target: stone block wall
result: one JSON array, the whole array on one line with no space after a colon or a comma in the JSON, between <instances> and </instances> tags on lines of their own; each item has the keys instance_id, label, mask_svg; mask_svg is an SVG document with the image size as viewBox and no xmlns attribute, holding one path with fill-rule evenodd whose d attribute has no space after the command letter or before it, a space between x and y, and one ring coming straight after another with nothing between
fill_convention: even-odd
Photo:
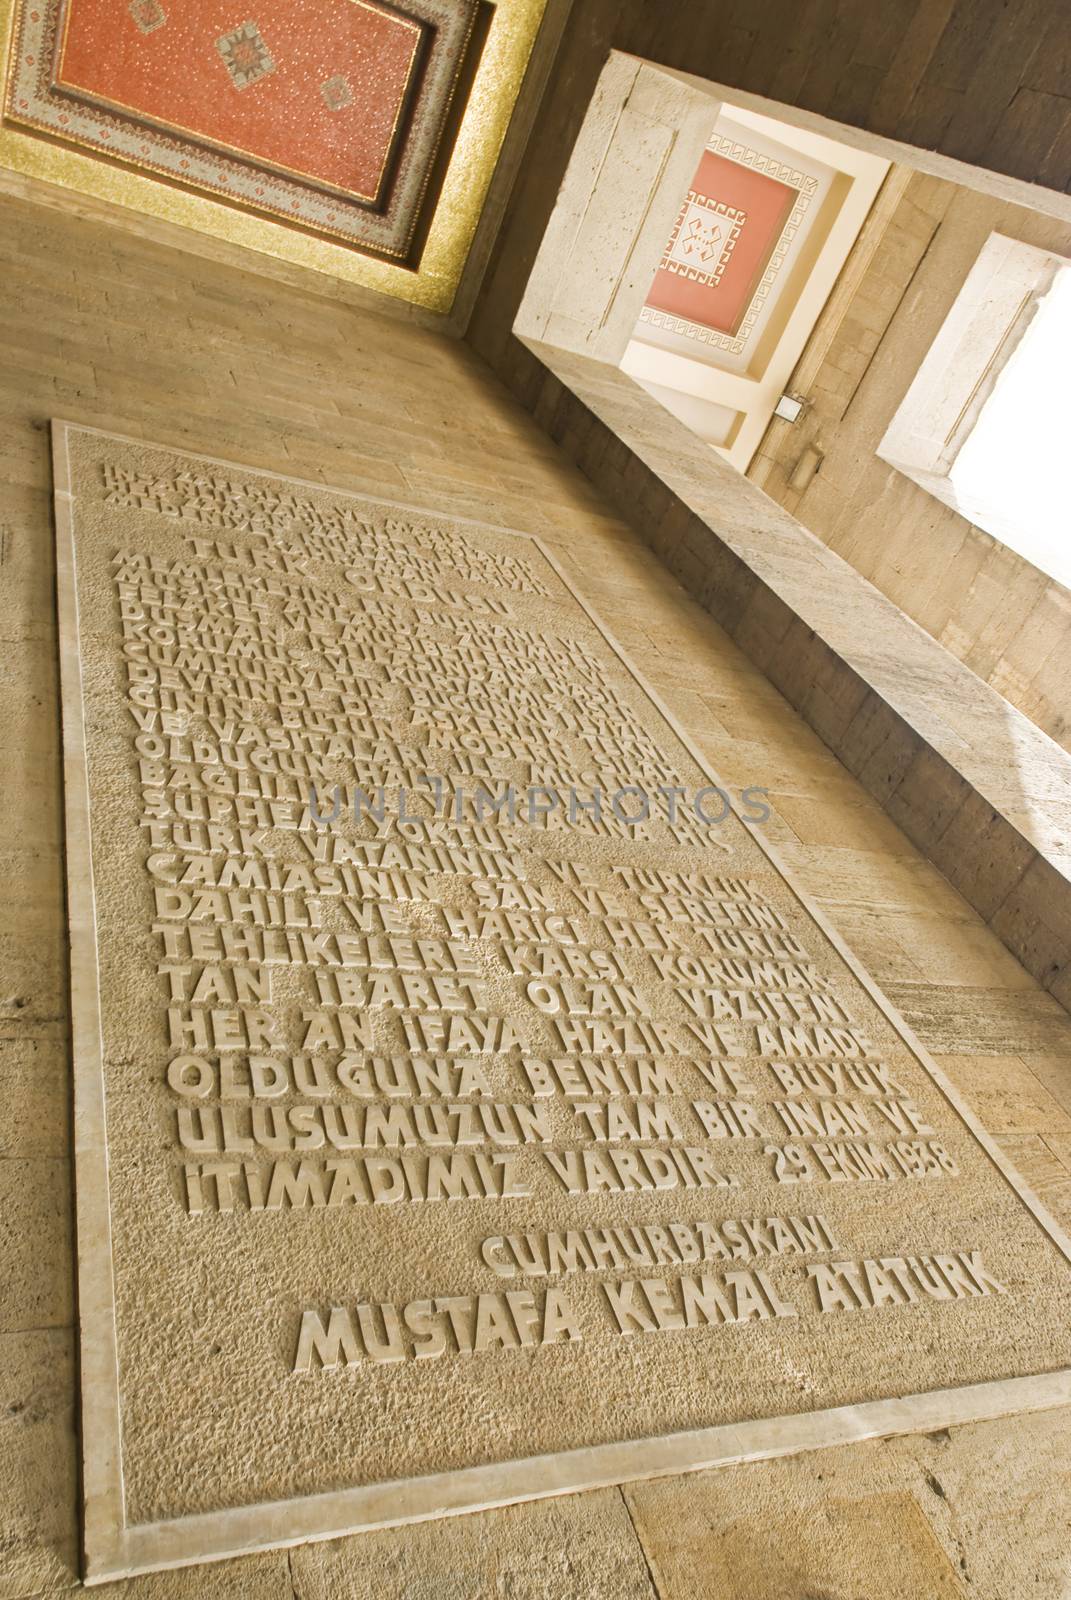
<instances>
[{"instance_id":1,"label":"stone block wall","mask_svg":"<svg viewBox=\"0 0 1071 1600\"><path fill-rule=\"evenodd\" d=\"M690 734L731 783L766 783L774 801L773 835L805 890L815 896L1051 1208L1071 1218L1071 1023L899 830L470 350L422 330L72 216L7 201L0 212L0 640L6 725L0 966L0 1600L66 1592L77 1584L76 1318L67 1106L70 1082L53 560L47 422L52 415L539 534L620 633ZM746 1577L749 1595L899 1593L1055 1600L1065 1592L1071 1461L1066 1415L1052 1413L588 1494L114 1584L100 1592L133 1600L498 1600L737 1600Z\"/></svg>"},{"instance_id":2,"label":"stone block wall","mask_svg":"<svg viewBox=\"0 0 1071 1600\"><path fill-rule=\"evenodd\" d=\"M1071 184L1071 84L1065 11L1059 0L1038 0L1016 7L995 0L897 0L876 10L867 0L730 0L709 5L686 0L575 0L528 145L538 156L522 162L472 323L483 349L503 350L579 130L610 50L618 49L662 65L1056 191L1062 195Z\"/></svg>"},{"instance_id":3,"label":"stone block wall","mask_svg":"<svg viewBox=\"0 0 1071 1600\"><path fill-rule=\"evenodd\" d=\"M994 0L895 0L876 9L865 0L734 0L708 7L673 0L669 3L632 5L618 26L617 46L718 81L992 170L1064 191L1071 182L1071 116L1066 18L1056 0L1038 0L1016 7Z\"/></svg>"},{"instance_id":4,"label":"stone block wall","mask_svg":"<svg viewBox=\"0 0 1071 1600\"><path fill-rule=\"evenodd\" d=\"M801 360L791 387L811 402L796 426L774 419L748 475L982 678L1066 749L1071 746L1071 594L1009 549L973 526L875 455L883 434L991 231L1066 254L1071 250L1071 226L934 178L905 172L906 186L888 215L882 215L856 249L867 263L847 270L851 292L834 292ZM792 490L788 480L803 450L812 443L823 455L821 468L804 491Z\"/></svg>"}]
</instances>

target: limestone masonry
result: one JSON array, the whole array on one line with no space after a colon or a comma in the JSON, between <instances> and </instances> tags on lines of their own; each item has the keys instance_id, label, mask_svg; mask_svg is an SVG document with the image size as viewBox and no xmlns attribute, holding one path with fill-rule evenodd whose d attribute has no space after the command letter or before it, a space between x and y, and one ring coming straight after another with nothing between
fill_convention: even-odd
<instances>
[{"instance_id":1,"label":"limestone masonry","mask_svg":"<svg viewBox=\"0 0 1071 1600\"><path fill-rule=\"evenodd\" d=\"M648 1474L654 1448L681 1467L1015 1410L1025 1391L1062 1393L1071 1359L1069 1247L843 947L801 900L765 844L761 781L729 791L703 765L542 546L527 535L416 511L59 424L55 437L74 1027L86 1538L90 1579Z\"/></svg>"}]
</instances>

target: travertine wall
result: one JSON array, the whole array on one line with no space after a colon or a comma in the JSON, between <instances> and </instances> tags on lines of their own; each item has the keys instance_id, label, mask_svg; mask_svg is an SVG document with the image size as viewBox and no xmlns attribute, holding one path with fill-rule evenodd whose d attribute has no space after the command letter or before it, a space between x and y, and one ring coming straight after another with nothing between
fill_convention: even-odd
<instances>
[{"instance_id":1,"label":"travertine wall","mask_svg":"<svg viewBox=\"0 0 1071 1600\"><path fill-rule=\"evenodd\" d=\"M73 1272L66 1106L69 1081L50 481L45 423L52 415L540 533L612 623L727 782L767 784L777 805L771 831L794 868L1053 1210L1071 1214L1071 1022L1033 982L623 524L612 516L468 349L423 332L59 214L8 202L0 213L0 478L0 583L6 721L4 883L0 1007L0 1598L60 1592L78 1581ZM460 1600L489 1596L595 1600L866 1593L1053 1597L1064 1593L1071 1457L1065 1415L1051 1414L598 1493L116 1585L109 1591L143 1597Z\"/></svg>"},{"instance_id":2,"label":"travertine wall","mask_svg":"<svg viewBox=\"0 0 1071 1600\"><path fill-rule=\"evenodd\" d=\"M574 12L534 136L541 158L523 166L467 339L687 587L729 632L927 855L970 900L1032 972L1056 995L1071 981L1063 794L1069 781L1067 752L895 607L782 509L716 461L690 432L618 372L547 347L529 348L513 331L541 238L560 195L584 178L568 157L608 46L648 51L655 62L677 62L690 50L689 67L718 76L723 66L703 25L675 31L673 10L645 11L639 30L635 11L588 2ZM1061 215L1062 196L1038 189L1039 201ZM978 174L982 187L998 180ZM725 19L709 19L716 33Z\"/></svg>"},{"instance_id":3,"label":"travertine wall","mask_svg":"<svg viewBox=\"0 0 1071 1600\"><path fill-rule=\"evenodd\" d=\"M860 242L870 259L849 299L835 292L801 360L793 391L806 394L811 404L796 426L774 419L748 475L976 672L1067 749L1071 744L1071 595L1015 553L975 528L875 455L882 437L990 232L1065 253L1071 251L1071 226L933 178L914 174L876 241ZM792 490L787 481L806 445L813 444L824 456L819 472L803 492Z\"/></svg>"},{"instance_id":4,"label":"travertine wall","mask_svg":"<svg viewBox=\"0 0 1071 1600\"><path fill-rule=\"evenodd\" d=\"M1005 5L999 0L894 0L877 10L866 0L731 0L719 5L697 6L694 0L662 0L656 5L633 2L617 26L618 46L704 76L927 149L1060 190L1071 180L1071 122L1068 118L1067 17L1057 0L1037 0L1022 6Z\"/></svg>"}]
</instances>

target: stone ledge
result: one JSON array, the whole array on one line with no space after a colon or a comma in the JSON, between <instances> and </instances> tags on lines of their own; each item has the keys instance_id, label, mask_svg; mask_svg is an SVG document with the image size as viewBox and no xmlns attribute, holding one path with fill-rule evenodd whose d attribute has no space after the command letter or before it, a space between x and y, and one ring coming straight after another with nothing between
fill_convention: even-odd
<instances>
[{"instance_id":1,"label":"stone ledge","mask_svg":"<svg viewBox=\"0 0 1071 1600\"><path fill-rule=\"evenodd\" d=\"M1071 757L844 562L615 368L535 342L511 338L495 363L497 373L557 443L649 544L679 581L757 665L918 848L935 864L1043 988L1071 1010Z\"/></svg>"}]
</instances>

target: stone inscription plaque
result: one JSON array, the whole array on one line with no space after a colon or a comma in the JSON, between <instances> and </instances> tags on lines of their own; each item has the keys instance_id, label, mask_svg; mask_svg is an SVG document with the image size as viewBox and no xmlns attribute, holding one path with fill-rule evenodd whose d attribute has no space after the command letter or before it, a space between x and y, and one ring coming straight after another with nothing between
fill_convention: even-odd
<instances>
[{"instance_id":1,"label":"stone inscription plaque","mask_svg":"<svg viewBox=\"0 0 1071 1600\"><path fill-rule=\"evenodd\" d=\"M1067 1396L1071 1325L1066 1243L1014 1178L864 975L797 894L765 846L762 771L747 790L720 788L548 554L534 539L58 424L55 433L71 927L87 1564L92 1579L602 1483L1046 1404Z\"/></svg>"}]
</instances>

